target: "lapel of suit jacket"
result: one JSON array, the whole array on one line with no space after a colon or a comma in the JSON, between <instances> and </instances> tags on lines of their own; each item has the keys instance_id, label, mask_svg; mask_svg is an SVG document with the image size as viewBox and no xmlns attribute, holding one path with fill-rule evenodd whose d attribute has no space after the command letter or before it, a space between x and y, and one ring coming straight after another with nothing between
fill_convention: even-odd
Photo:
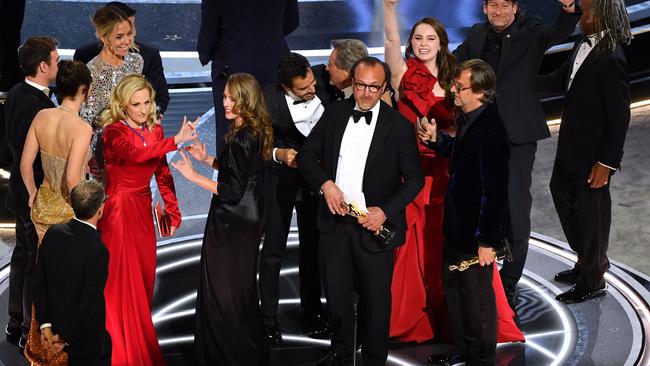
<instances>
[{"instance_id":1,"label":"lapel of suit jacket","mask_svg":"<svg viewBox=\"0 0 650 366\"><path fill-rule=\"evenodd\" d=\"M381 101L380 102L379 114L377 119L375 128L369 149L369 150L364 171L364 182L369 170L368 168L373 162L377 156L379 151L383 148L383 143L390 129L389 126L390 122L387 116L386 108L390 108L386 104Z\"/></svg>"},{"instance_id":2,"label":"lapel of suit jacket","mask_svg":"<svg viewBox=\"0 0 650 366\"><path fill-rule=\"evenodd\" d=\"M516 24L514 24L512 30L510 34L505 34L501 39L501 52L499 58L499 65L498 70L494 71L499 75L501 70L505 70L505 65L511 45L514 31L516 31Z\"/></svg>"},{"instance_id":3,"label":"lapel of suit jacket","mask_svg":"<svg viewBox=\"0 0 650 366\"><path fill-rule=\"evenodd\" d=\"M340 151L343 136L345 131L351 114L355 104L341 101L340 103L341 105L340 114L336 116L334 121L335 125L334 127L332 155L332 177L335 181L337 171L338 159Z\"/></svg>"},{"instance_id":4,"label":"lapel of suit jacket","mask_svg":"<svg viewBox=\"0 0 650 366\"><path fill-rule=\"evenodd\" d=\"M572 58L571 64L571 69L568 71L566 83L566 87L567 93L571 91L572 87L587 71L584 71L592 67L597 59L596 51L592 49L589 54L580 66L576 73L569 87L569 82L573 68L575 65L575 58L579 49L580 44L574 49L576 49Z\"/></svg>"},{"instance_id":5,"label":"lapel of suit jacket","mask_svg":"<svg viewBox=\"0 0 650 366\"><path fill-rule=\"evenodd\" d=\"M284 92L282 90L278 89L276 92L277 101L279 105L279 111L281 115L281 120L294 125L295 128L295 120L294 122L288 106ZM293 128L290 124L287 128Z\"/></svg>"},{"instance_id":6,"label":"lapel of suit jacket","mask_svg":"<svg viewBox=\"0 0 650 366\"><path fill-rule=\"evenodd\" d=\"M26 90L27 90L35 95L44 102L48 104L50 107L48 108L52 108L56 106L54 104L53 102L45 93L38 89L26 83L25 82Z\"/></svg>"}]
</instances>

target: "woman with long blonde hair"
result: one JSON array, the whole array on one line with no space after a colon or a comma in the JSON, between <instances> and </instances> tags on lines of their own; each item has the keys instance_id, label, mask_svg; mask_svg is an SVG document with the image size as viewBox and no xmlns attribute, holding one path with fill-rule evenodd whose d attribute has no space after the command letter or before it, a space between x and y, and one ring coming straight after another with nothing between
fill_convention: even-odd
<instances>
[{"instance_id":1,"label":"woman with long blonde hair","mask_svg":"<svg viewBox=\"0 0 650 366\"><path fill-rule=\"evenodd\" d=\"M165 138L161 127L156 121L155 95L151 84L141 75L130 75L122 79L112 92L109 108L102 115L103 136L106 173L106 194L110 197L105 204L104 214L99 224L103 240L110 254L108 279L105 288L107 329L111 336L113 349L112 354L112 365L133 366L158 366L164 363L151 317L151 303L153 295L156 263L156 238L153 224L150 180L154 175L165 206L165 211L171 220L171 236L181 224L181 218L172 177L164 154L177 149L177 145L194 138L194 123L184 121L178 133L173 137Z\"/></svg>"},{"instance_id":2,"label":"woman with long blonde hair","mask_svg":"<svg viewBox=\"0 0 650 366\"><path fill-rule=\"evenodd\" d=\"M260 86L252 75L240 73L231 76L226 83L223 101L225 116L230 122L223 149L216 158L207 154L204 146L197 142L187 149L196 160L219 170L218 181L214 181L197 173L187 155L181 152L181 160L171 164L190 181L212 192L213 196L205 230L201 256L201 276L196 305L195 347L198 365L268 365L268 347L265 342L262 318L256 287L257 257L263 223L265 181L265 162L271 158L273 136L271 122L265 106Z\"/></svg>"}]
</instances>

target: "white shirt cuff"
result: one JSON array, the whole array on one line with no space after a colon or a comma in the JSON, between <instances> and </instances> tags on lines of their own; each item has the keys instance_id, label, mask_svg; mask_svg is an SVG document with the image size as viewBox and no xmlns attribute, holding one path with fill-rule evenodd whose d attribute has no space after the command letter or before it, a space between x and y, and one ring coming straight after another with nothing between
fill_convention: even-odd
<instances>
[{"instance_id":1,"label":"white shirt cuff","mask_svg":"<svg viewBox=\"0 0 650 366\"><path fill-rule=\"evenodd\" d=\"M615 171L618 169L609 166L605 164L601 163L603 162L597 162L601 165L605 167L610 169L611 170Z\"/></svg>"},{"instance_id":2,"label":"white shirt cuff","mask_svg":"<svg viewBox=\"0 0 650 366\"><path fill-rule=\"evenodd\" d=\"M52 326L52 324L50 323L45 323L41 325L40 326L40 330L42 330L49 327L50 329Z\"/></svg>"},{"instance_id":3,"label":"white shirt cuff","mask_svg":"<svg viewBox=\"0 0 650 366\"><path fill-rule=\"evenodd\" d=\"M273 148L272 153L272 157L273 161L277 163L282 164L282 162L277 159L276 156L276 150L277 152L278 148Z\"/></svg>"}]
</instances>

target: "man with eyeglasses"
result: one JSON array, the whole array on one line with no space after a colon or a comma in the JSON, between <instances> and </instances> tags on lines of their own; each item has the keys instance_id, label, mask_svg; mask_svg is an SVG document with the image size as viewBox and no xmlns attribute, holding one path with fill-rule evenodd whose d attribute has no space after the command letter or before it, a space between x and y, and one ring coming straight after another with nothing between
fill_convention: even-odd
<instances>
[{"instance_id":1,"label":"man with eyeglasses","mask_svg":"<svg viewBox=\"0 0 650 366\"><path fill-rule=\"evenodd\" d=\"M532 200L530 189L532 181L532 173L537 147L537 141L550 136L536 87L536 77L546 50L568 38L574 30L580 16L575 0L559 0L557 20L552 24L544 24L534 17L525 17L519 13L518 0L483 0L483 11L486 15L487 22L475 24L470 30L465 41L453 52L458 62L472 59L482 59L492 66L497 76L496 105L509 137L511 152L511 158L509 162L509 178L508 195L510 230L509 238L511 242L513 261L505 264L500 273L510 306L515 310L518 296L517 284L522 274L526 259L531 228L530 219Z\"/></svg>"},{"instance_id":2,"label":"man with eyeglasses","mask_svg":"<svg viewBox=\"0 0 650 366\"><path fill-rule=\"evenodd\" d=\"M355 330L354 293L359 293L362 306L358 311L365 315L360 331L364 366L384 365L387 359L388 348L392 274L395 248L405 242L405 208L418 194L424 183L413 127L403 116L380 100L389 79L388 65L373 57L366 57L356 62L351 68L354 104L347 101L336 102L327 107L319 122L303 144L297 156L299 169L314 191L321 191L317 222L320 233L319 254L324 284L334 332L330 352L318 365L352 365L355 348L354 340ZM346 215L347 210L342 206L343 202L356 204L366 214L360 220ZM384 225L396 233L389 243L379 241L374 234Z\"/></svg>"},{"instance_id":3,"label":"man with eyeglasses","mask_svg":"<svg viewBox=\"0 0 650 366\"><path fill-rule=\"evenodd\" d=\"M105 302L103 293L107 278L109 254L96 227L103 213L104 203L108 197L104 193L103 187L98 181L91 180L81 182L71 190L70 198L75 217L67 223L53 226L48 229L39 248L33 284L33 297L36 319L40 326L41 338L44 346L49 348L53 354L63 351L68 352L68 365L110 365L111 345L110 336L105 327Z\"/></svg>"},{"instance_id":4,"label":"man with eyeglasses","mask_svg":"<svg viewBox=\"0 0 650 366\"><path fill-rule=\"evenodd\" d=\"M427 145L450 159L450 179L445 198L443 260L443 283L455 352L429 356L429 363L440 365L451 365L462 362L472 365L493 365L495 361L497 326L496 300L492 284L495 262L495 252L505 247L507 202L508 164L510 148L505 128L494 105L496 77L491 67L482 60L475 59L460 63L452 88L455 105L461 108L460 124L455 137L436 131L435 121L419 123L418 136ZM477 256L480 263L462 271L451 271L448 266Z\"/></svg>"}]
</instances>

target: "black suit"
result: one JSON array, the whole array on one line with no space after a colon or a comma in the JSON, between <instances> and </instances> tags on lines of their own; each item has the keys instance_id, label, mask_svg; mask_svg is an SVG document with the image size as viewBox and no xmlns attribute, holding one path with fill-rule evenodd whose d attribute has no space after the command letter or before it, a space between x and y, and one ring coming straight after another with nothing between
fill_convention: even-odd
<instances>
[{"instance_id":1,"label":"black suit","mask_svg":"<svg viewBox=\"0 0 650 366\"><path fill-rule=\"evenodd\" d=\"M321 314L321 283L318 268L318 231L316 225L318 202L318 194L311 190L298 169L273 162L272 167L274 190L274 196L269 200L273 204L266 223L264 244L261 251L259 277L261 305L264 316L272 320L276 318L279 295L279 275L291 222L293 209L296 209L299 234L299 266L301 307L306 313ZM264 96L267 108L273 123L274 148L291 148L298 151L306 138L296 127L287 103L284 92L278 84L272 84L265 89ZM316 94L324 106L328 98L321 86L317 85Z\"/></svg>"},{"instance_id":2,"label":"black suit","mask_svg":"<svg viewBox=\"0 0 650 366\"><path fill-rule=\"evenodd\" d=\"M140 42L136 42L138 49L138 53L143 57L144 63L142 73L145 78L151 83L156 93L155 101L160 113L164 114L169 103L170 97L159 50L153 46ZM94 42L77 48L73 56L74 60L82 62L86 64L99 54L103 46L98 42Z\"/></svg>"},{"instance_id":3,"label":"black suit","mask_svg":"<svg viewBox=\"0 0 650 366\"><path fill-rule=\"evenodd\" d=\"M28 206L29 195L23 182L20 170L20 163L27 133L35 116L40 110L54 107L53 103L41 90L22 82L13 87L9 92L5 105L6 134L12 158L11 174L6 204L16 217L16 245L12 254L11 262L9 302L9 314L10 318L8 326L10 331L17 331L22 327L23 337L27 335L31 317L31 282L33 267L35 262L38 239L35 229L30 217L30 210ZM43 174L40 157L36 157L33 165L35 184L39 187L43 179Z\"/></svg>"},{"instance_id":4,"label":"black suit","mask_svg":"<svg viewBox=\"0 0 650 366\"><path fill-rule=\"evenodd\" d=\"M578 9L573 15L561 10L555 23L546 25L535 18L526 18L518 14L513 24L505 30L500 38L501 46L499 50L486 49L492 26L487 22L475 24L464 41L454 52L458 63L475 58L493 60L489 55L498 52L498 65L493 65L497 78L496 105L508 135L511 146L511 159L509 163L509 212L513 261L505 264L501 271L501 277L507 290L515 286L522 274L527 254L530 234L530 214L532 202L530 191L532 180L532 173L537 145L536 141L550 136L536 87L536 79L545 51L552 46L568 38L572 33L581 14Z\"/></svg>"},{"instance_id":5,"label":"black suit","mask_svg":"<svg viewBox=\"0 0 650 366\"><path fill-rule=\"evenodd\" d=\"M503 248L506 227L509 144L507 135L496 109L488 104L471 123L462 136L455 138L439 133L439 141L432 146L450 159L450 181L445 197L443 282L454 344L468 361L484 364L494 364L496 345L496 302L492 284L493 267L476 265L463 272L449 272L448 265L477 255L480 243L497 250Z\"/></svg>"},{"instance_id":6,"label":"black suit","mask_svg":"<svg viewBox=\"0 0 650 366\"><path fill-rule=\"evenodd\" d=\"M610 183L598 189L591 189L586 181L592 167L598 162L613 168L619 168L623 153L623 147L630 118L629 70L624 52L619 44L613 52L598 54L596 49L592 50L579 68L569 87L569 81L576 53L581 43L577 42L573 54L559 70L542 78L543 84L548 90L565 94L564 104L557 151L550 188L563 230L572 249L578 253L579 285L591 290L602 288L604 284L603 276L610 264L606 256L611 220Z\"/></svg>"},{"instance_id":7,"label":"black suit","mask_svg":"<svg viewBox=\"0 0 650 366\"><path fill-rule=\"evenodd\" d=\"M72 219L68 223L51 226L47 231L39 248L33 287L37 324L51 323L53 334L58 334L63 341L68 344L69 365L110 365L110 338L105 327L105 311L104 288L107 280L109 255L98 231L85 223Z\"/></svg>"},{"instance_id":8,"label":"black suit","mask_svg":"<svg viewBox=\"0 0 650 366\"><path fill-rule=\"evenodd\" d=\"M377 206L382 209L396 233L394 240L388 247L380 247L372 233L364 229L353 219L332 215L324 199L320 200L317 223L320 233L319 253L324 279L324 283L335 332L332 348L335 353L344 356L352 356L353 314L350 295L355 290L361 294L361 303L366 306L359 312L364 314L363 329L363 365L384 365L387 357L391 295L391 287L394 253L393 249L405 242L405 208L419 192L424 182L413 127L404 117L381 101L380 105L377 122L369 149L363 176L362 188L368 207ZM341 144L354 104L347 101L340 101L327 107L319 122L302 146L297 157L300 171L314 191L318 191L327 180L335 181Z\"/></svg>"},{"instance_id":9,"label":"black suit","mask_svg":"<svg viewBox=\"0 0 650 366\"><path fill-rule=\"evenodd\" d=\"M289 52L289 48L284 38L298 27L299 23L298 5L297 0L271 0L227 1L203 0L201 6L201 21L197 44L200 62L205 66L211 61L212 84L216 123L217 146L221 146L228 124L225 118L222 97L227 77L235 73L244 72L252 74L263 88L275 81L277 66L280 58Z\"/></svg>"}]
</instances>

